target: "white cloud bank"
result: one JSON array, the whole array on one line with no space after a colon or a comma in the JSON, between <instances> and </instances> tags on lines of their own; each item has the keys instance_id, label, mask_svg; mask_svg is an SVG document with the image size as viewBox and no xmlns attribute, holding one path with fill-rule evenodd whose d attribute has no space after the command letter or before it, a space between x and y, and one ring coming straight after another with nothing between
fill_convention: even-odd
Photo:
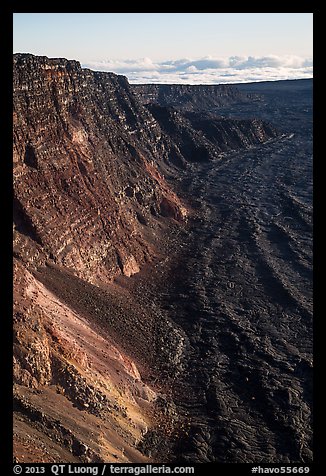
<instances>
[{"instance_id":1,"label":"white cloud bank","mask_svg":"<svg viewBox=\"0 0 326 476\"><path fill-rule=\"evenodd\" d=\"M99 71L108 71L127 76L131 83L169 83L200 84L233 83L272 80L308 78L313 77L313 64L311 58L305 58L292 55L279 56L271 55L258 57L250 56L213 57L209 56L197 59L182 58L183 59L154 62L149 58L144 58L133 60L107 60L84 63L83 67Z\"/></svg>"}]
</instances>

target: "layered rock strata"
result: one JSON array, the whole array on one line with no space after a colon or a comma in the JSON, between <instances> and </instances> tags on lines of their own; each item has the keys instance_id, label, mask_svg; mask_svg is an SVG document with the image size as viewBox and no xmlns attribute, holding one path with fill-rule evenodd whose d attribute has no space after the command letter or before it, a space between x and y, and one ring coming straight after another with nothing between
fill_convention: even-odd
<instances>
[{"instance_id":1,"label":"layered rock strata","mask_svg":"<svg viewBox=\"0 0 326 476\"><path fill-rule=\"evenodd\" d=\"M131 86L133 90L143 104L148 104L153 103L164 107L168 106L172 106L184 111L203 110L212 110L228 104L232 104L236 102L243 102L250 101L250 95L240 92L236 87L224 84L216 85L193 85L171 84L135 84Z\"/></svg>"}]
</instances>

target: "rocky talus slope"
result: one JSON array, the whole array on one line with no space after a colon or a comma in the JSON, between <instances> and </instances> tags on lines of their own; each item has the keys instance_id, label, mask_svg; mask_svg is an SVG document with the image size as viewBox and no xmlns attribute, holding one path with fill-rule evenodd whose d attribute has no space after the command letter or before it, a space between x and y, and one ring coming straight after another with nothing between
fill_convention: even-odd
<instances>
[{"instance_id":1,"label":"rocky talus slope","mask_svg":"<svg viewBox=\"0 0 326 476\"><path fill-rule=\"evenodd\" d=\"M236 148L247 148L276 136L276 131L260 121L230 121L184 113L158 104L146 107L123 76L82 69L78 62L16 53L14 57L14 150L14 454L17 462L63 462L90 461L141 462L158 460L157 452L143 444L144 436L154 431L163 440L174 437L178 420L172 401L167 402L168 387L163 378L168 367L170 376L178 374L185 339L183 330L147 302L137 298L125 283L141 271L159 267L173 249L170 238L186 228L187 218L193 213L172 187L171 177L177 178L179 168L187 169L189 162L210 160L223 151ZM237 100L227 88L219 94L225 101Z\"/></svg>"}]
</instances>

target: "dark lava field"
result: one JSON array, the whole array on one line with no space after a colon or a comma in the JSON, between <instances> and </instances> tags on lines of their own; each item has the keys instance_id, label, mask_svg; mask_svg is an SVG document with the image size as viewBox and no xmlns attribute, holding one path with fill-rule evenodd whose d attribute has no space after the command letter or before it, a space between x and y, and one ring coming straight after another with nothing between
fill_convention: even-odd
<instances>
[{"instance_id":1,"label":"dark lava field","mask_svg":"<svg viewBox=\"0 0 326 476\"><path fill-rule=\"evenodd\" d=\"M175 448L176 462L312 462L312 157L312 81L282 82L239 85L239 89L253 94L254 101L235 107L219 108L218 113L226 117L257 117L268 121L284 135L249 150L222 155L214 161L192 165L192 172L185 172L178 186L196 212L188 228L181 237L183 252L177 261L171 264L168 276L155 292L155 303L184 334L184 348L178 375L174 376L174 401L190 427Z\"/></svg>"}]
</instances>

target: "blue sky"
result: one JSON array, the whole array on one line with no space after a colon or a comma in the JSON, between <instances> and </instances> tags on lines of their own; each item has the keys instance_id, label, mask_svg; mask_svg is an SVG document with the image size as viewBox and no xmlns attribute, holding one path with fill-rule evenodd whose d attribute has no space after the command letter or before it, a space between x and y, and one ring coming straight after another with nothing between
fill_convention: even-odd
<instances>
[{"instance_id":1,"label":"blue sky","mask_svg":"<svg viewBox=\"0 0 326 476\"><path fill-rule=\"evenodd\" d=\"M25 52L52 57L62 57L79 60L83 66L99 70L113 71L127 76L131 82L176 82L201 83L228 82L269 79L281 79L312 76L313 34L312 13L107 13L100 14L73 13L15 13L14 18L14 52Z\"/></svg>"}]
</instances>

